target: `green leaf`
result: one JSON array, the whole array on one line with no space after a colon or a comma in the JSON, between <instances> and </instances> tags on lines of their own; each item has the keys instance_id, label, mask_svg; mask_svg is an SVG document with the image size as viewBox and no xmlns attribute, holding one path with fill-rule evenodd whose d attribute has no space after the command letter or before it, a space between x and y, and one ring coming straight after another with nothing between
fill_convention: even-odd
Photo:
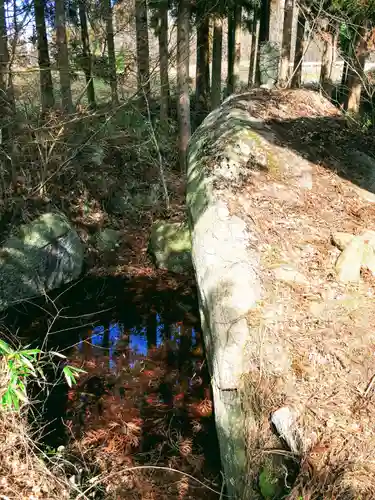
<instances>
[{"instance_id":1,"label":"green leaf","mask_svg":"<svg viewBox=\"0 0 375 500\"><path fill-rule=\"evenodd\" d=\"M33 357L38 354L42 353L43 352L39 349L29 349L27 350L23 350L19 351L19 353L20 355L33 356Z\"/></svg>"},{"instance_id":2,"label":"green leaf","mask_svg":"<svg viewBox=\"0 0 375 500\"><path fill-rule=\"evenodd\" d=\"M67 365L66 367L64 367L63 371L65 378L66 381L70 388L71 388L73 384L72 385L73 376Z\"/></svg>"},{"instance_id":3,"label":"green leaf","mask_svg":"<svg viewBox=\"0 0 375 500\"><path fill-rule=\"evenodd\" d=\"M21 356L21 360L31 371L32 372L36 374L35 369L32 363L26 356L22 355Z\"/></svg>"},{"instance_id":4,"label":"green leaf","mask_svg":"<svg viewBox=\"0 0 375 500\"><path fill-rule=\"evenodd\" d=\"M12 406L12 401L9 390L3 395L2 400L2 405L8 408L11 408Z\"/></svg>"},{"instance_id":5,"label":"green leaf","mask_svg":"<svg viewBox=\"0 0 375 500\"><path fill-rule=\"evenodd\" d=\"M12 348L4 341L0 339L0 353L1 351L7 354L10 354L14 352Z\"/></svg>"},{"instance_id":6,"label":"green leaf","mask_svg":"<svg viewBox=\"0 0 375 500\"><path fill-rule=\"evenodd\" d=\"M68 366L72 372L77 373L86 373L88 372L84 370L77 367L76 367L69 365Z\"/></svg>"},{"instance_id":7,"label":"green leaf","mask_svg":"<svg viewBox=\"0 0 375 500\"><path fill-rule=\"evenodd\" d=\"M24 402L24 403L28 403L28 399L26 395L21 391L18 389L14 389L14 392L18 399Z\"/></svg>"},{"instance_id":8,"label":"green leaf","mask_svg":"<svg viewBox=\"0 0 375 500\"><path fill-rule=\"evenodd\" d=\"M17 411L18 411L20 406L19 404L19 400L13 391L11 392L10 393L10 397L12 401L12 403L11 407L12 407Z\"/></svg>"}]
</instances>

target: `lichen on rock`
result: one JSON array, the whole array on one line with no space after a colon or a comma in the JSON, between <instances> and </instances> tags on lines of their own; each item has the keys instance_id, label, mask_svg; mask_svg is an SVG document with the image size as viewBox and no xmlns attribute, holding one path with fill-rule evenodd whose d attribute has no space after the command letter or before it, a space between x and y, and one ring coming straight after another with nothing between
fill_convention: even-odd
<instances>
[{"instance_id":1,"label":"lichen on rock","mask_svg":"<svg viewBox=\"0 0 375 500\"><path fill-rule=\"evenodd\" d=\"M156 265L160 269L164 269L176 273L182 274L192 272L191 249L191 236L189 226L185 223L176 223L164 221L156 221L152 226L149 243L149 251L153 257Z\"/></svg>"},{"instance_id":2,"label":"lichen on rock","mask_svg":"<svg viewBox=\"0 0 375 500\"><path fill-rule=\"evenodd\" d=\"M17 228L5 242L0 251L0 310L4 310L12 304L46 293L78 278L82 271L84 252L82 243L77 233L65 216L59 213L46 213L30 223Z\"/></svg>"}]
</instances>

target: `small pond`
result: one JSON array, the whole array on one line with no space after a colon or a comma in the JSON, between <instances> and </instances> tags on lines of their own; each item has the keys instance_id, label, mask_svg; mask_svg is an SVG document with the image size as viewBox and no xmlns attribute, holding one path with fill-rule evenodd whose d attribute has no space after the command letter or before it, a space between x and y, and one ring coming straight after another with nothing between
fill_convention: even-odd
<instances>
[{"instance_id":1,"label":"small pond","mask_svg":"<svg viewBox=\"0 0 375 500\"><path fill-rule=\"evenodd\" d=\"M163 276L157 279L147 278L127 279L112 277L88 277L55 293L49 300L39 299L8 311L4 321L10 331L17 331L22 341L61 351L67 356L69 363L86 371L71 389L65 383L53 386L47 399L39 408L45 427L44 444L53 449L62 445L72 450L97 474L108 473L108 480L102 479L100 492L94 498L218 498L221 484L219 452L214 422L209 375L205 358L194 284L188 280L176 282L174 277ZM141 475L123 473L127 467L141 467ZM193 476L211 488L207 489L187 476ZM173 474L164 467L172 468L181 472Z\"/></svg>"}]
</instances>

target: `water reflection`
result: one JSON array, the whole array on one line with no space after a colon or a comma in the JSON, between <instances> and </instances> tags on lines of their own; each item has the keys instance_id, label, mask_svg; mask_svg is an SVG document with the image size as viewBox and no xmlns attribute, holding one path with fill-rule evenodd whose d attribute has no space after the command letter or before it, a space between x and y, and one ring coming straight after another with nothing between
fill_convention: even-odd
<instances>
[{"instance_id":1,"label":"water reflection","mask_svg":"<svg viewBox=\"0 0 375 500\"><path fill-rule=\"evenodd\" d=\"M147 321L147 325L137 325L130 328L127 334L124 329L124 325L118 321L110 322L107 328L103 325L99 325L80 336L80 340L78 344L78 350L83 354L89 357L95 357L108 355L109 369L115 371L117 366L116 354L118 344L121 343L123 349L125 341L129 350L134 355L144 357L154 348L159 349L167 340L172 349L176 349L181 346L181 340L186 342L186 328L181 321L168 325L164 322L160 314L151 314ZM192 327L188 331L189 343L194 348L198 343L196 328Z\"/></svg>"},{"instance_id":2,"label":"water reflection","mask_svg":"<svg viewBox=\"0 0 375 500\"><path fill-rule=\"evenodd\" d=\"M60 333L47 336L53 350L62 350L68 357L70 363L86 371L70 390L65 384L56 385L48 401L48 444L54 448L75 439L80 453L86 453L95 464L100 464L98 473L109 474L118 466L120 470L133 465L155 464L183 471L203 480L219 478L220 462L210 395L210 379L204 357L195 292L184 283L178 289L156 283L147 277L131 284L121 279L85 279L76 289L69 287L67 294L59 294L55 302L51 302L51 315L57 306L66 315L57 319L53 327ZM22 321L21 330L33 336L35 347L39 346L35 337L39 331L42 342L49 327L50 316L39 313L49 306L43 303L43 308L35 308L35 317L15 311L8 321L17 326ZM170 492L173 478L162 472L161 477L167 484L168 498L181 498L180 492ZM201 498L194 486L193 495L184 498ZM120 494L115 498L128 498L128 490ZM154 498L165 498L156 490ZM116 486L110 480L105 486ZM152 489L158 486L152 479ZM205 489L203 498L209 498ZM219 482L214 488L220 490Z\"/></svg>"}]
</instances>

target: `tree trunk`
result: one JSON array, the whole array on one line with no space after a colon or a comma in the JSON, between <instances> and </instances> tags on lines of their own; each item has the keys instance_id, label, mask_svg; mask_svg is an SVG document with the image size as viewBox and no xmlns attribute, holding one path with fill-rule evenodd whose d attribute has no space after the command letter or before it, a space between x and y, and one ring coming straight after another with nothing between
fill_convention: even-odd
<instances>
[{"instance_id":1,"label":"tree trunk","mask_svg":"<svg viewBox=\"0 0 375 500\"><path fill-rule=\"evenodd\" d=\"M349 64L348 66L348 61L346 58L344 61L342 74L341 81L341 86L344 87L345 87L347 83L348 72Z\"/></svg>"},{"instance_id":2,"label":"tree trunk","mask_svg":"<svg viewBox=\"0 0 375 500\"><path fill-rule=\"evenodd\" d=\"M52 78L51 74L49 53L46 28L45 17L44 0L34 0L34 6L38 52L38 60L40 71L40 80L41 100L42 112L44 113L49 109L54 107L55 102L54 98Z\"/></svg>"},{"instance_id":3,"label":"tree trunk","mask_svg":"<svg viewBox=\"0 0 375 500\"><path fill-rule=\"evenodd\" d=\"M270 14L271 4L270 0L262 0L260 7L259 22L259 39L257 49L254 84L257 87L259 87L261 82L260 65L260 55L259 51L262 44L269 41L270 33Z\"/></svg>"},{"instance_id":4,"label":"tree trunk","mask_svg":"<svg viewBox=\"0 0 375 500\"><path fill-rule=\"evenodd\" d=\"M366 39L366 26L359 28L358 32L355 55L354 56L348 71L348 78L347 80L348 90L347 111L356 114L358 114L360 110L360 102L363 79L364 79L364 66L368 55Z\"/></svg>"},{"instance_id":5,"label":"tree trunk","mask_svg":"<svg viewBox=\"0 0 375 500\"><path fill-rule=\"evenodd\" d=\"M303 13L299 7L298 23L297 25L296 42L292 82L291 84L293 88L300 88L302 81L302 67L304 52L304 39L306 23L306 19Z\"/></svg>"},{"instance_id":6,"label":"tree trunk","mask_svg":"<svg viewBox=\"0 0 375 500\"><path fill-rule=\"evenodd\" d=\"M186 172L186 156L188 143L191 134L190 113L189 82L189 40L190 18L190 0L180 0L178 9L177 30L177 72L178 102L177 109L178 113L179 135L179 156L181 172Z\"/></svg>"},{"instance_id":7,"label":"tree trunk","mask_svg":"<svg viewBox=\"0 0 375 500\"><path fill-rule=\"evenodd\" d=\"M197 17L198 21L197 34L197 48L196 52L197 56L196 67L196 102L197 124L198 126L200 124L208 110L209 84L209 18L204 7L202 8L198 2L197 9Z\"/></svg>"},{"instance_id":8,"label":"tree trunk","mask_svg":"<svg viewBox=\"0 0 375 500\"><path fill-rule=\"evenodd\" d=\"M222 52L223 30L223 24L221 16L215 16L214 21L213 43L212 58L212 75L211 98L211 105L212 109L216 108L220 105L221 99L221 84L222 62Z\"/></svg>"},{"instance_id":9,"label":"tree trunk","mask_svg":"<svg viewBox=\"0 0 375 500\"><path fill-rule=\"evenodd\" d=\"M259 41L264 42L268 41L270 36L270 28L271 0L262 0L260 8L260 24Z\"/></svg>"},{"instance_id":10,"label":"tree trunk","mask_svg":"<svg viewBox=\"0 0 375 500\"><path fill-rule=\"evenodd\" d=\"M242 9L241 5L236 5L235 10L235 51L234 58L233 81L233 90L236 91L239 89L240 79L240 73L241 51L241 45L242 25L241 27L242 19Z\"/></svg>"},{"instance_id":11,"label":"tree trunk","mask_svg":"<svg viewBox=\"0 0 375 500\"><path fill-rule=\"evenodd\" d=\"M95 94L94 84L92 74L92 63L90 47L88 29L86 11L85 4L85 0L79 0L79 14L81 35L82 47L83 63L87 89L87 95L89 106L92 110L96 107Z\"/></svg>"},{"instance_id":12,"label":"tree trunk","mask_svg":"<svg viewBox=\"0 0 375 500\"><path fill-rule=\"evenodd\" d=\"M279 81L281 85L286 86L288 81L289 73L289 69L291 49L292 30L293 20L293 14L294 0L285 0L283 29L282 38L281 60L280 64Z\"/></svg>"},{"instance_id":13,"label":"tree trunk","mask_svg":"<svg viewBox=\"0 0 375 500\"><path fill-rule=\"evenodd\" d=\"M55 24L56 34L57 56L58 67L60 79L60 85L62 105L63 110L69 113L73 113L73 105L70 80L69 57L67 43L65 9L64 0L55 0Z\"/></svg>"},{"instance_id":14,"label":"tree trunk","mask_svg":"<svg viewBox=\"0 0 375 500\"><path fill-rule=\"evenodd\" d=\"M234 89L234 72L235 50L235 12L233 8L228 15L228 20L227 55L227 94L228 96L232 94Z\"/></svg>"},{"instance_id":15,"label":"tree trunk","mask_svg":"<svg viewBox=\"0 0 375 500\"><path fill-rule=\"evenodd\" d=\"M331 26L329 21L327 21L321 32L321 37L323 41L323 48L321 64L320 81L320 85L323 91L329 94L332 82L331 80L331 76L333 64L333 35Z\"/></svg>"},{"instance_id":16,"label":"tree trunk","mask_svg":"<svg viewBox=\"0 0 375 500\"><path fill-rule=\"evenodd\" d=\"M169 83L168 64L168 1L161 1L159 8L159 28L158 33L160 68L160 83L161 87L160 94L160 118L162 125L167 122L169 113L170 91Z\"/></svg>"},{"instance_id":17,"label":"tree trunk","mask_svg":"<svg viewBox=\"0 0 375 500\"><path fill-rule=\"evenodd\" d=\"M260 22L259 14L258 10L254 10L254 15L252 31L251 38L251 46L249 67L248 80L248 86L251 87L254 85L256 77L255 74L257 66L257 60L259 40Z\"/></svg>"},{"instance_id":18,"label":"tree trunk","mask_svg":"<svg viewBox=\"0 0 375 500\"><path fill-rule=\"evenodd\" d=\"M269 0L269 38L268 36L269 41L275 42L279 47L281 40L281 35L283 19L280 19L284 3L279 0Z\"/></svg>"},{"instance_id":19,"label":"tree trunk","mask_svg":"<svg viewBox=\"0 0 375 500\"><path fill-rule=\"evenodd\" d=\"M111 0L105 0L106 14L106 36L108 55L108 60L109 78L111 90L111 100L113 107L119 104L117 85L116 62L115 50L114 39L113 18L113 14L112 9Z\"/></svg>"},{"instance_id":20,"label":"tree trunk","mask_svg":"<svg viewBox=\"0 0 375 500\"><path fill-rule=\"evenodd\" d=\"M147 0L136 0L135 5L136 27L137 58L137 66L138 92L142 100L144 97L149 101L150 93L150 80L149 57L148 21L147 8Z\"/></svg>"},{"instance_id":21,"label":"tree trunk","mask_svg":"<svg viewBox=\"0 0 375 500\"><path fill-rule=\"evenodd\" d=\"M9 116L8 91L8 73L9 57L8 44L7 31L5 7L4 0L0 0L0 117L1 139L4 140L8 138L6 118Z\"/></svg>"}]
</instances>

